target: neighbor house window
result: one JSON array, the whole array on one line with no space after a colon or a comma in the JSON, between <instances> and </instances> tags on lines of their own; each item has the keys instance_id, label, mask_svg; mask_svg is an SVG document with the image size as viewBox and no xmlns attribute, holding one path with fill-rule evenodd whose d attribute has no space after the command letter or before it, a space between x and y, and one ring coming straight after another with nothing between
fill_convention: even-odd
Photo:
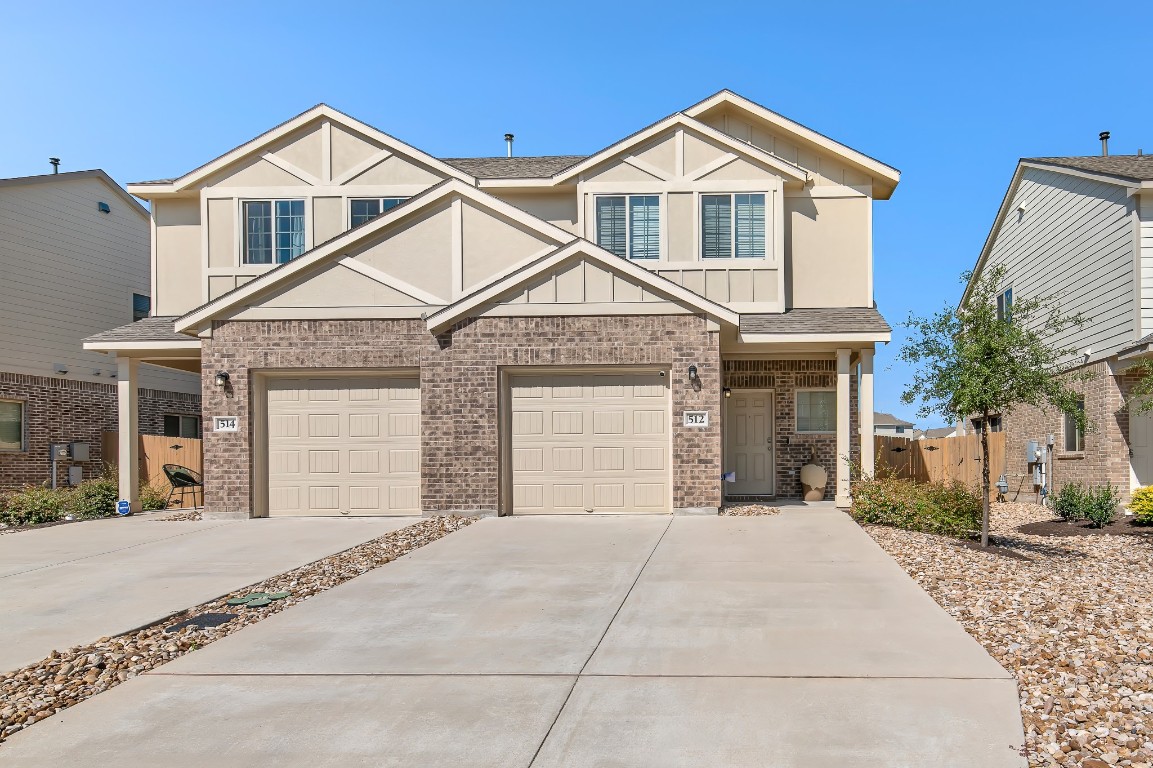
<instances>
[{"instance_id":1,"label":"neighbor house window","mask_svg":"<svg viewBox=\"0 0 1153 768\"><path fill-rule=\"evenodd\" d=\"M1013 293L1012 288L1008 288L997 296L997 314L998 320L1006 321L1011 319L1011 310L1013 298Z\"/></svg>"},{"instance_id":2,"label":"neighbor house window","mask_svg":"<svg viewBox=\"0 0 1153 768\"><path fill-rule=\"evenodd\" d=\"M135 322L149 317L151 309L151 301L149 296L134 293L132 298L133 322Z\"/></svg>"},{"instance_id":3,"label":"neighbor house window","mask_svg":"<svg viewBox=\"0 0 1153 768\"><path fill-rule=\"evenodd\" d=\"M831 390L799 390L796 394L796 426L797 432L836 432L836 392Z\"/></svg>"},{"instance_id":4,"label":"neighbor house window","mask_svg":"<svg viewBox=\"0 0 1153 768\"><path fill-rule=\"evenodd\" d=\"M303 200L265 200L261 201L244 201L243 206L244 232L244 264L281 264L292 260L305 251L305 204Z\"/></svg>"},{"instance_id":5,"label":"neighbor house window","mask_svg":"<svg viewBox=\"0 0 1153 768\"><path fill-rule=\"evenodd\" d=\"M190 438L198 438L200 434L200 418L196 416L174 415L163 415L163 434L167 437Z\"/></svg>"},{"instance_id":6,"label":"neighbor house window","mask_svg":"<svg viewBox=\"0 0 1153 768\"><path fill-rule=\"evenodd\" d=\"M1084 430L1079 426L1077 417L1072 414L1064 414L1064 450L1067 452L1084 452ZM1076 406L1077 414L1084 413L1084 400L1078 400Z\"/></svg>"},{"instance_id":7,"label":"neighbor house window","mask_svg":"<svg viewBox=\"0 0 1153 768\"><path fill-rule=\"evenodd\" d=\"M18 401L0 400L0 451L24 451L24 429L25 413L24 402Z\"/></svg>"},{"instance_id":8,"label":"neighbor house window","mask_svg":"<svg viewBox=\"0 0 1153 768\"><path fill-rule=\"evenodd\" d=\"M766 256L766 229L765 194L755 194L701 195L701 233L703 258L757 258Z\"/></svg>"},{"instance_id":9,"label":"neighbor house window","mask_svg":"<svg viewBox=\"0 0 1153 768\"><path fill-rule=\"evenodd\" d=\"M359 198L350 200L350 227L356 227L399 205L409 198L401 197L391 197L387 198Z\"/></svg>"},{"instance_id":10,"label":"neighbor house window","mask_svg":"<svg viewBox=\"0 0 1153 768\"><path fill-rule=\"evenodd\" d=\"M596 222L597 244L620 257L634 259L658 259L660 255L660 199L658 195L621 195L617 196L597 196L596 201Z\"/></svg>"}]
</instances>

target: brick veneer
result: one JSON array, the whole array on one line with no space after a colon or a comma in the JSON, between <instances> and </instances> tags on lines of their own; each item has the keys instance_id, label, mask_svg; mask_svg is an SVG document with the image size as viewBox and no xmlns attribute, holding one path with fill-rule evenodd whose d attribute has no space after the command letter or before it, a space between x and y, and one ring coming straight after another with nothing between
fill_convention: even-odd
<instances>
[{"instance_id":1,"label":"brick veneer","mask_svg":"<svg viewBox=\"0 0 1153 768\"><path fill-rule=\"evenodd\" d=\"M1051 484L1055 491L1070 482L1098 485L1108 483L1119 489L1126 501L1130 490L1129 433L1128 413L1124 408L1124 397L1132 385L1132 377L1114 375L1106 362L1098 362L1079 369L1071 373L1088 375L1087 381L1073 382L1073 387L1083 395L1089 428L1084 437L1084 452L1071 453L1064 451L1063 432L1064 415L1055 407L1016 406L1002 416L1002 427L1006 433L1006 475L1010 486L1009 499L1035 499L1035 489L1027 467L1026 446L1029 440L1045 441L1050 433L1055 437L1054 475Z\"/></svg>"},{"instance_id":2,"label":"brick veneer","mask_svg":"<svg viewBox=\"0 0 1153 768\"><path fill-rule=\"evenodd\" d=\"M83 465L86 480L102 474L101 435L104 430L117 430L117 397L115 385L12 373L0 372L0 398L25 402L25 426L26 450L18 452L0 451L0 489L13 489L32 484L40 484L50 480L49 443L89 442L91 460ZM200 415L200 395L141 388L139 392L139 429L142 434L162 434L164 414ZM66 483L68 462L58 464L58 484Z\"/></svg>"},{"instance_id":3,"label":"brick veneer","mask_svg":"<svg viewBox=\"0 0 1153 768\"><path fill-rule=\"evenodd\" d=\"M773 389L775 463L776 467L776 495L785 498L802 498L803 491L800 481L800 468L810 462L815 451L816 462L827 470L826 499L835 497L837 446L836 433L797 433L795 406L797 389L835 389L837 384L836 361L832 359L800 360L757 360L735 359L724 361L724 385L733 389ZM850 375L850 457L856 463L860 454L857 391L857 376Z\"/></svg>"},{"instance_id":4,"label":"brick veneer","mask_svg":"<svg viewBox=\"0 0 1153 768\"><path fill-rule=\"evenodd\" d=\"M464 322L434 338L420 320L308 321L231 321L218 324L202 349L206 414L239 416L242 425L238 433L206 433L205 442L206 505L212 513L251 513L253 493L253 412L251 372L260 370L409 368L420 371L422 422L421 430L422 508L426 512L499 508L500 481L497 413L500 369L527 366L660 365L671 370L673 507L717 507L720 501L720 362L717 334L708 332L705 319L694 316L592 316L588 317L480 318ZM714 416L708 428L683 428L680 416L684 409L708 409ZM211 379L219 369L230 372L228 392L213 387ZM699 385L689 384L686 373L689 364L698 366Z\"/></svg>"}]
</instances>

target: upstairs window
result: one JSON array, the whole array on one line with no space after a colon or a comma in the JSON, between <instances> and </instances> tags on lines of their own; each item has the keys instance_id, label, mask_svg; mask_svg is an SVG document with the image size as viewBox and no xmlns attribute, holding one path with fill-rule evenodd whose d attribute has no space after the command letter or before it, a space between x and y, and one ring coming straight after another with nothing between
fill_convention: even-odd
<instances>
[{"instance_id":1,"label":"upstairs window","mask_svg":"<svg viewBox=\"0 0 1153 768\"><path fill-rule=\"evenodd\" d=\"M653 260L660 258L660 199L658 195L620 195L616 196L597 196L596 201L596 220L597 242L601 247L623 258Z\"/></svg>"},{"instance_id":2,"label":"upstairs window","mask_svg":"<svg viewBox=\"0 0 1153 768\"><path fill-rule=\"evenodd\" d=\"M243 260L245 264L281 264L292 260L305 251L305 225L304 216L305 204L303 200L263 200L259 201L244 201L243 206L244 232L244 247Z\"/></svg>"},{"instance_id":3,"label":"upstairs window","mask_svg":"<svg viewBox=\"0 0 1153 768\"><path fill-rule=\"evenodd\" d=\"M350 227L358 226L397 206L409 198L403 197L391 197L387 198L364 198L350 199Z\"/></svg>"},{"instance_id":4,"label":"upstairs window","mask_svg":"<svg viewBox=\"0 0 1153 768\"><path fill-rule=\"evenodd\" d=\"M151 301L149 296L134 293L132 297L133 323L150 316L151 306Z\"/></svg>"},{"instance_id":5,"label":"upstairs window","mask_svg":"<svg viewBox=\"0 0 1153 768\"><path fill-rule=\"evenodd\" d=\"M1013 291L1011 286L997 296L997 316L999 321L1007 321L1011 319L1013 296Z\"/></svg>"},{"instance_id":6,"label":"upstairs window","mask_svg":"<svg viewBox=\"0 0 1153 768\"><path fill-rule=\"evenodd\" d=\"M703 258L763 258L766 254L766 229L765 194L710 194L701 196L701 230Z\"/></svg>"}]
</instances>

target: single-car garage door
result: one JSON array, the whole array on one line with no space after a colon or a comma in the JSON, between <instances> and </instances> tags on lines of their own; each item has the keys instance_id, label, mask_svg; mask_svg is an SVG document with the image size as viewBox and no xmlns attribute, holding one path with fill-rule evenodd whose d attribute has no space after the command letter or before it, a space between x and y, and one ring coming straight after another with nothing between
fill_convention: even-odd
<instances>
[{"instance_id":1,"label":"single-car garage door","mask_svg":"<svg viewBox=\"0 0 1153 768\"><path fill-rule=\"evenodd\" d=\"M419 477L420 407L418 379L374 377L316 378L273 378L268 382L268 506L270 515L393 515L414 514L420 512Z\"/></svg>"},{"instance_id":2,"label":"single-car garage door","mask_svg":"<svg viewBox=\"0 0 1153 768\"><path fill-rule=\"evenodd\" d=\"M642 373L577 373L515 376L511 378L511 449L514 513L670 512L670 477L669 392L668 379L655 371Z\"/></svg>"}]
</instances>

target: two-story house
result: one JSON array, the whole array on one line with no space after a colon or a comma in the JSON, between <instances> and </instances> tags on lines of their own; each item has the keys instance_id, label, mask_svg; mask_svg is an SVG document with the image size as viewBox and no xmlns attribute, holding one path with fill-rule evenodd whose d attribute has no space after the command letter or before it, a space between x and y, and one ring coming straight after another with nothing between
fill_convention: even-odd
<instances>
[{"instance_id":1,"label":"two-story house","mask_svg":"<svg viewBox=\"0 0 1153 768\"><path fill-rule=\"evenodd\" d=\"M588 156L437 158L327 106L319 105L184 176L128 186L153 206L156 314L143 337L138 326L109 332L87 346L120 355L129 377L138 361L198 365L203 372L207 515L403 514L474 510L508 513L716 511L726 497L801 497L799 469L814 458L828 470L828 498L848 503L850 458L872 467L873 348L891 335L873 300L872 203L891 196L900 176L895 169L732 93L725 90Z\"/></svg>"},{"instance_id":2,"label":"two-story house","mask_svg":"<svg viewBox=\"0 0 1153 768\"><path fill-rule=\"evenodd\" d=\"M117 429L118 364L103 353L82 349L84 338L113 326L148 318L151 298L149 212L102 170L88 170L0 180L0 491L51 482L52 465L49 454L51 444L87 443L89 450L87 461L58 460L56 484L69 483L70 469L88 480L103 473L102 432ZM140 413L139 427L145 433L198 437L200 406L199 377L192 373L147 364L134 383L132 399Z\"/></svg>"},{"instance_id":3,"label":"two-story house","mask_svg":"<svg viewBox=\"0 0 1153 768\"><path fill-rule=\"evenodd\" d=\"M1011 312L1015 296L1059 296L1062 314L1081 314L1088 322L1072 327L1051 342L1059 348L1072 350L1071 368L1075 385L1081 392L1089 429L1079 430L1076 419L1053 408L1018 406L1000 417L1000 428L1006 432L1006 472L1012 494L1037 494L1042 484L1055 491L1071 480L1094 485L1110 484L1126 495L1136 487L1153 484L1153 416L1129 412L1125 400L1135 377L1127 371L1138 357L1153 354L1153 158L1141 155L1107 155L1107 145L1101 156L1041 157L1020 160L974 270L974 278L993 265L1005 265L1006 279L998 298L998 312ZM1029 442L1035 442L1041 453L1028 454Z\"/></svg>"}]
</instances>

